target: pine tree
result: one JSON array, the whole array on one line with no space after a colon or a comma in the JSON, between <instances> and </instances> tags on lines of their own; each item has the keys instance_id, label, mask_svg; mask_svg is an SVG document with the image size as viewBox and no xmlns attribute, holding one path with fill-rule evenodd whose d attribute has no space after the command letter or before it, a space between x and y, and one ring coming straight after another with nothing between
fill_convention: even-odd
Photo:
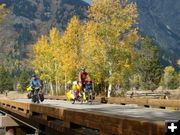
<instances>
[{"instance_id":1,"label":"pine tree","mask_svg":"<svg viewBox=\"0 0 180 135\"><path fill-rule=\"evenodd\" d=\"M143 39L141 47L140 52L139 58L136 63L136 67L135 71L141 76L141 80L140 85L141 89L149 90L153 90L157 88L159 85L161 79L162 73L161 68L162 70L162 67L160 63L159 56L159 52L157 46L153 41L153 40L148 37L147 37Z\"/></svg>"},{"instance_id":2,"label":"pine tree","mask_svg":"<svg viewBox=\"0 0 180 135\"><path fill-rule=\"evenodd\" d=\"M27 71L23 70L23 72L22 70L19 78L19 82L21 86L21 90L20 88L21 91L18 92L24 92L25 91L27 86L28 86L30 82L29 75Z\"/></svg>"},{"instance_id":3,"label":"pine tree","mask_svg":"<svg viewBox=\"0 0 180 135\"><path fill-rule=\"evenodd\" d=\"M6 90L12 90L13 88L13 83L11 77L11 76L7 70L6 70L4 66L0 66L0 91L1 93Z\"/></svg>"}]
</instances>

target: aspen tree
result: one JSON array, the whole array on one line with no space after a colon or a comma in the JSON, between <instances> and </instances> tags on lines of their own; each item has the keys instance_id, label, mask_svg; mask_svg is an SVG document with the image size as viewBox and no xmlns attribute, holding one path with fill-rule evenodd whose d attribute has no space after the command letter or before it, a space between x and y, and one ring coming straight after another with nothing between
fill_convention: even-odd
<instances>
[{"instance_id":1,"label":"aspen tree","mask_svg":"<svg viewBox=\"0 0 180 135\"><path fill-rule=\"evenodd\" d=\"M49 37L49 41L47 37L43 36L41 36L41 37L35 45L34 48L35 57L33 63L35 69L37 69L42 72L41 77L43 79L48 80L51 91L51 94L54 95L55 93L54 94L53 82L55 82L55 90L56 94L58 93L58 89L60 77L60 71L59 73L60 63L60 53L61 53L58 48L60 48L60 37L58 32L56 28L52 28L50 31Z\"/></svg>"},{"instance_id":2,"label":"aspen tree","mask_svg":"<svg viewBox=\"0 0 180 135\"><path fill-rule=\"evenodd\" d=\"M0 23L8 13L9 12L6 8L5 10L5 4L0 4Z\"/></svg>"},{"instance_id":3,"label":"aspen tree","mask_svg":"<svg viewBox=\"0 0 180 135\"><path fill-rule=\"evenodd\" d=\"M81 65L81 58L82 34L82 27L77 17L75 15L70 21L68 25L66 30L63 35L61 41L62 46L61 47L62 56L61 61L62 61L62 65L61 67L64 73L64 79L66 83L69 80L74 80L75 78L78 74L79 69Z\"/></svg>"},{"instance_id":4,"label":"aspen tree","mask_svg":"<svg viewBox=\"0 0 180 135\"><path fill-rule=\"evenodd\" d=\"M95 67L88 67L91 68L96 68L99 66L100 74L105 76L104 80L107 80L109 84L108 91L108 97L110 97L110 92L111 94L113 82L117 79L120 81L123 77L120 76L124 75L128 68L131 68L131 62L133 59L134 49L133 45L138 39L137 28L135 27L137 16L138 17L136 4L132 2L128 2L127 0L93 0L88 12L89 14L89 21L87 25L87 29L85 33L85 44L86 48L92 49L92 50L89 50L89 61L93 61ZM92 45L94 47L93 50Z\"/></svg>"}]
</instances>

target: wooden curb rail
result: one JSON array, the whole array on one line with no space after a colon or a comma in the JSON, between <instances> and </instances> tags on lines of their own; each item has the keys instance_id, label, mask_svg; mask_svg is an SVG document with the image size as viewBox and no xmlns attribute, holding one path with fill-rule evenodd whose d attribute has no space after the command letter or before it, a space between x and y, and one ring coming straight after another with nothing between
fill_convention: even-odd
<instances>
[{"instance_id":1,"label":"wooden curb rail","mask_svg":"<svg viewBox=\"0 0 180 135\"><path fill-rule=\"evenodd\" d=\"M164 122L162 121L154 121L142 118L135 118L128 116L115 115L98 112L92 111L83 110L71 109L59 107L50 107L46 105L40 104L41 105L36 104L24 103L8 100L0 100L0 109L2 109L8 112L9 112L20 115L32 121L32 120L36 123L47 126L52 129L62 132L66 132L70 134L72 134L71 132L67 132L73 130L73 125L86 128L95 130L96 133L102 135L164 135L165 127ZM60 121L58 122L62 124L56 125L58 124L54 121ZM79 134L81 133L76 133Z\"/></svg>"},{"instance_id":2,"label":"wooden curb rail","mask_svg":"<svg viewBox=\"0 0 180 135\"><path fill-rule=\"evenodd\" d=\"M139 98L123 98L113 97L108 99L107 99L109 104L120 104L124 105L127 104L135 104L146 107L151 107L162 108L164 109L168 107L180 108L180 100L171 100L159 99L155 99Z\"/></svg>"},{"instance_id":3,"label":"wooden curb rail","mask_svg":"<svg viewBox=\"0 0 180 135\"><path fill-rule=\"evenodd\" d=\"M135 104L141 106L147 107L151 107L165 109L169 107L174 108L172 109L179 110L180 108L180 100L172 100L160 99L156 99L140 98L130 98L114 97L108 98L102 97L98 97L94 100L97 102L113 104L119 104L123 105L130 104ZM58 100L66 100L66 97L64 96L45 96L45 99Z\"/></svg>"}]
</instances>

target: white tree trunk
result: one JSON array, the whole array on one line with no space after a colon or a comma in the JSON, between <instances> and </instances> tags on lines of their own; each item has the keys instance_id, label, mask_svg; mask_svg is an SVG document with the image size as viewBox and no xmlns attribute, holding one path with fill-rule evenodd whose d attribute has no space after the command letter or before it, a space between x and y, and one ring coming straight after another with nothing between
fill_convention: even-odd
<instances>
[{"instance_id":1,"label":"white tree trunk","mask_svg":"<svg viewBox=\"0 0 180 135\"><path fill-rule=\"evenodd\" d=\"M58 82L57 77L55 81L56 85L56 93L54 94L58 95Z\"/></svg>"},{"instance_id":2,"label":"white tree trunk","mask_svg":"<svg viewBox=\"0 0 180 135\"><path fill-rule=\"evenodd\" d=\"M112 90L112 84L109 84L108 89L108 95L107 95L109 98Z\"/></svg>"},{"instance_id":3,"label":"white tree trunk","mask_svg":"<svg viewBox=\"0 0 180 135\"><path fill-rule=\"evenodd\" d=\"M108 93L107 97L111 97L110 96L112 89L112 85L109 81L108 91L107 95ZM113 76L112 75L112 62L109 62L109 77Z\"/></svg>"},{"instance_id":4,"label":"white tree trunk","mask_svg":"<svg viewBox=\"0 0 180 135\"><path fill-rule=\"evenodd\" d=\"M67 89L67 81L66 72L65 75L65 92Z\"/></svg>"},{"instance_id":5,"label":"white tree trunk","mask_svg":"<svg viewBox=\"0 0 180 135\"><path fill-rule=\"evenodd\" d=\"M51 94L54 95L54 92L52 82L49 83Z\"/></svg>"}]
</instances>

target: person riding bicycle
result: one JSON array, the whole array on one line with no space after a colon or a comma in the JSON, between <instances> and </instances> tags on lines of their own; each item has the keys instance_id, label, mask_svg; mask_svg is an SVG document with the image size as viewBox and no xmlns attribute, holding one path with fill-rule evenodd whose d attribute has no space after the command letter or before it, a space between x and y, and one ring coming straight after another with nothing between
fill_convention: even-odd
<instances>
[{"instance_id":1,"label":"person riding bicycle","mask_svg":"<svg viewBox=\"0 0 180 135\"><path fill-rule=\"evenodd\" d=\"M92 91L92 80L88 80L86 83L85 88L86 92Z\"/></svg>"},{"instance_id":2,"label":"person riding bicycle","mask_svg":"<svg viewBox=\"0 0 180 135\"><path fill-rule=\"evenodd\" d=\"M78 96L79 96L80 86L77 81L74 81L72 87L72 88L74 95L75 100L77 100Z\"/></svg>"},{"instance_id":3,"label":"person riding bicycle","mask_svg":"<svg viewBox=\"0 0 180 135\"><path fill-rule=\"evenodd\" d=\"M81 67L81 70L79 74L79 82L81 85L81 92L83 95L83 100L86 102L90 101L91 103L92 101L92 81L89 76L87 72L86 71L85 67Z\"/></svg>"},{"instance_id":4,"label":"person riding bicycle","mask_svg":"<svg viewBox=\"0 0 180 135\"><path fill-rule=\"evenodd\" d=\"M41 84L39 80L36 75L37 74L33 74L32 77L30 84L30 85L34 90L35 87L39 87L40 89L41 85Z\"/></svg>"},{"instance_id":5,"label":"person riding bicycle","mask_svg":"<svg viewBox=\"0 0 180 135\"><path fill-rule=\"evenodd\" d=\"M87 80L86 82L85 89L86 97L86 101L91 104L92 104L93 98L93 84L92 80Z\"/></svg>"},{"instance_id":6,"label":"person riding bicycle","mask_svg":"<svg viewBox=\"0 0 180 135\"><path fill-rule=\"evenodd\" d=\"M39 95L38 94L41 87L41 83L40 83L39 79L38 79L36 74L34 74L33 73L32 78L30 82L30 86L33 90L32 93L33 91L33 95L38 95L38 100L39 100ZM38 102L40 101L38 101L36 101ZM37 89L36 90L36 88L37 88Z\"/></svg>"},{"instance_id":7,"label":"person riding bicycle","mask_svg":"<svg viewBox=\"0 0 180 135\"><path fill-rule=\"evenodd\" d=\"M81 85L81 89L83 92L86 86L87 81L90 80L89 77L88 73L86 71L85 67L81 67L81 70L79 74L79 82Z\"/></svg>"}]
</instances>

